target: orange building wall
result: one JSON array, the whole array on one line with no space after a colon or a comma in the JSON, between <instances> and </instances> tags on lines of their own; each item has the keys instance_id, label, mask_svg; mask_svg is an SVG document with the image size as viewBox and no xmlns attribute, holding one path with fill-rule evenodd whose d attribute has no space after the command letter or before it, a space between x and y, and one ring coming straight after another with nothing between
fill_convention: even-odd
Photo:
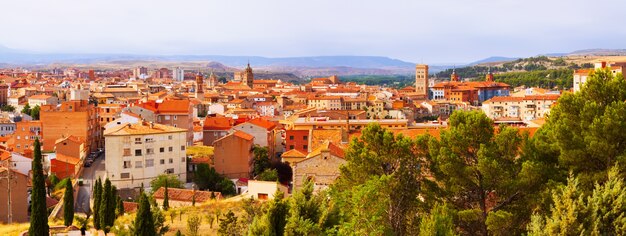
<instances>
[{"instance_id":1,"label":"orange building wall","mask_svg":"<svg viewBox=\"0 0 626 236\"><path fill-rule=\"evenodd\" d=\"M32 146L34 142L33 137L38 137L43 144L46 144L45 139L42 139L42 123L39 121L21 121L16 123L16 129L14 133L10 142L9 148L16 152L24 154L26 150L33 151ZM51 142L54 144L54 141Z\"/></svg>"},{"instance_id":2,"label":"orange building wall","mask_svg":"<svg viewBox=\"0 0 626 236\"><path fill-rule=\"evenodd\" d=\"M252 164L251 166L253 140L248 140L231 135L216 142L214 148L214 167L217 172L228 178L249 178L252 170Z\"/></svg>"},{"instance_id":3,"label":"orange building wall","mask_svg":"<svg viewBox=\"0 0 626 236\"><path fill-rule=\"evenodd\" d=\"M75 165L70 164L70 163L59 161L55 159L54 159L50 161L51 166L50 167L51 172L55 174L59 179L62 179L68 177L74 177L75 169Z\"/></svg>"},{"instance_id":4,"label":"orange building wall","mask_svg":"<svg viewBox=\"0 0 626 236\"><path fill-rule=\"evenodd\" d=\"M57 110L52 106L42 106L40 117L43 128L43 139L49 141L44 143L43 147L44 151L53 151L55 141L65 136L73 135L85 141L87 150L94 151L100 144L100 135L96 109L85 101L71 101L62 103L61 108Z\"/></svg>"},{"instance_id":5,"label":"orange building wall","mask_svg":"<svg viewBox=\"0 0 626 236\"><path fill-rule=\"evenodd\" d=\"M285 143L286 151L290 150L295 149L303 153L309 153L308 148L310 136L309 138L309 130L287 130L286 132ZM293 135L293 139L291 138Z\"/></svg>"}]
</instances>

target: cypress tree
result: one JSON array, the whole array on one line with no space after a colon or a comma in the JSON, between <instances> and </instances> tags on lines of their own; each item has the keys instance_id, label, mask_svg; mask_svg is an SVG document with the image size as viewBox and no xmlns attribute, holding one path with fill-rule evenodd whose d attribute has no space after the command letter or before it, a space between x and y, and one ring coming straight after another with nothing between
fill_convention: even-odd
<instances>
[{"instance_id":1,"label":"cypress tree","mask_svg":"<svg viewBox=\"0 0 626 236\"><path fill-rule=\"evenodd\" d=\"M123 201L122 201L121 197L118 196L117 198L117 202L116 206L117 210L116 211L117 217L124 215L125 210L124 209Z\"/></svg>"},{"instance_id":2,"label":"cypress tree","mask_svg":"<svg viewBox=\"0 0 626 236\"><path fill-rule=\"evenodd\" d=\"M98 178L95 183L93 193L94 198L93 211L93 220L94 226L98 231L100 228L100 213L99 211L101 202L102 186L101 180L102 179Z\"/></svg>"},{"instance_id":3,"label":"cypress tree","mask_svg":"<svg viewBox=\"0 0 626 236\"><path fill-rule=\"evenodd\" d=\"M134 230L133 235L138 236L151 236L156 235L156 231L154 225L154 221L150 207L149 201L145 193L141 192L138 209L134 223Z\"/></svg>"},{"instance_id":4,"label":"cypress tree","mask_svg":"<svg viewBox=\"0 0 626 236\"><path fill-rule=\"evenodd\" d=\"M169 208L169 200L168 187L168 183L166 178L165 182L164 197L162 206L163 208L163 210L167 211Z\"/></svg>"},{"instance_id":5,"label":"cypress tree","mask_svg":"<svg viewBox=\"0 0 626 236\"><path fill-rule=\"evenodd\" d=\"M29 234L31 236L49 235L49 228L47 216L46 201L45 179L44 176L40 143L38 138L36 138L33 146L34 150L32 165L32 171L33 175L32 180L31 207Z\"/></svg>"},{"instance_id":6,"label":"cypress tree","mask_svg":"<svg viewBox=\"0 0 626 236\"><path fill-rule=\"evenodd\" d=\"M73 188L71 179L69 179L66 182L64 198L64 203L63 207L64 215L64 226L68 226L72 225L74 217L74 205Z\"/></svg>"},{"instance_id":7,"label":"cypress tree","mask_svg":"<svg viewBox=\"0 0 626 236\"><path fill-rule=\"evenodd\" d=\"M109 226L113 226L116 218L117 200L118 199L117 190L116 186L112 185L111 188L111 194L109 198L110 201L110 205L108 209L107 210L107 218L108 220L107 225Z\"/></svg>"},{"instance_id":8,"label":"cypress tree","mask_svg":"<svg viewBox=\"0 0 626 236\"><path fill-rule=\"evenodd\" d=\"M111 204L111 198L110 200L111 192L111 183L109 179L107 178L103 186L102 191L100 202L99 213L99 220L100 228L106 232L104 233L108 233L108 226L112 226L109 223L109 215Z\"/></svg>"}]
</instances>

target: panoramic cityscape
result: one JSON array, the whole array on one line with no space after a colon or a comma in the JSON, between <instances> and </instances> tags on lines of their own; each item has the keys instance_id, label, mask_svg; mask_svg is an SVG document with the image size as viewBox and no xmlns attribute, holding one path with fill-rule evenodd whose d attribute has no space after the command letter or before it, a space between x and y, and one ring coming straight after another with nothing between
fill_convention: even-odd
<instances>
[{"instance_id":1,"label":"panoramic cityscape","mask_svg":"<svg viewBox=\"0 0 626 236\"><path fill-rule=\"evenodd\" d=\"M626 235L626 79L626 33L611 25L626 4L619 1L475 1L329 1L293 2L277 0L257 1L119 1L25 1L0 3L0 52L0 235L459 235Z\"/></svg>"}]
</instances>

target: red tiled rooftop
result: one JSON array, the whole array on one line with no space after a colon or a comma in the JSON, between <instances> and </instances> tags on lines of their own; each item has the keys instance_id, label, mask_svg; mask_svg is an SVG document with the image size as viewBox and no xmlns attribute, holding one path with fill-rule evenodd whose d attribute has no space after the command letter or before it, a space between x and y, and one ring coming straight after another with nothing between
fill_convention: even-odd
<instances>
[{"instance_id":1,"label":"red tiled rooftop","mask_svg":"<svg viewBox=\"0 0 626 236\"><path fill-rule=\"evenodd\" d=\"M234 122L232 118L228 117L206 117L203 126L204 131L205 130L228 130L233 126Z\"/></svg>"}]
</instances>

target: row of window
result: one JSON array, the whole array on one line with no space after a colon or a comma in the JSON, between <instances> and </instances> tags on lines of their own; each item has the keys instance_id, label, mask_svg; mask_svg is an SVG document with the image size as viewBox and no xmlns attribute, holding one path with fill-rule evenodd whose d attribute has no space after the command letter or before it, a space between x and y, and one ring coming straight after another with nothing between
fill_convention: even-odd
<instances>
[{"instance_id":1,"label":"row of window","mask_svg":"<svg viewBox=\"0 0 626 236\"><path fill-rule=\"evenodd\" d=\"M290 140L294 140L294 136L292 134L289 138ZM308 136L303 136L303 140L308 140Z\"/></svg>"},{"instance_id":2,"label":"row of window","mask_svg":"<svg viewBox=\"0 0 626 236\"><path fill-rule=\"evenodd\" d=\"M145 167L153 167L154 165L154 159L146 159L145 162ZM124 161L123 164L123 168L126 169L132 168L132 161ZM141 161L135 161L135 168L143 168L143 162ZM160 165L164 165L166 163L165 160L166 159L160 159ZM168 162L169 164L173 164L173 158L169 158ZM186 161L186 157L181 157L181 162L185 163L184 162Z\"/></svg>"},{"instance_id":3,"label":"row of window","mask_svg":"<svg viewBox=\"0 0 626 236\"><path fill-rule=\"evenodd\" d=\"M121 173L120 178L122 179L126 179L130 178L130 173L126 172L128 173ZM173 168L168 168L170 169L166 169L165 173L168 174L173 174L175 173Z\"/></svg>"},{"instance_id":4,"label":"row of window","mask_svg":"<svg viewBox=\"0 0 626 236\"><path fill-rule=\"evenodd\" d=\"M131 156L131 149L129 148L124 148L123 151L123 156ZM142 149L135 149L135 156L143 156ZM147 148L146 150L146 154L153 154L155 153L153 148ZM160 153L164 153L165 151L165 147L160 147L159 150ZM173 147L168 147L168 152L173 152ZM183 151L185 150L185 146L183 145L181 145L181 151Z\"/></svg>"}]
</instances>

